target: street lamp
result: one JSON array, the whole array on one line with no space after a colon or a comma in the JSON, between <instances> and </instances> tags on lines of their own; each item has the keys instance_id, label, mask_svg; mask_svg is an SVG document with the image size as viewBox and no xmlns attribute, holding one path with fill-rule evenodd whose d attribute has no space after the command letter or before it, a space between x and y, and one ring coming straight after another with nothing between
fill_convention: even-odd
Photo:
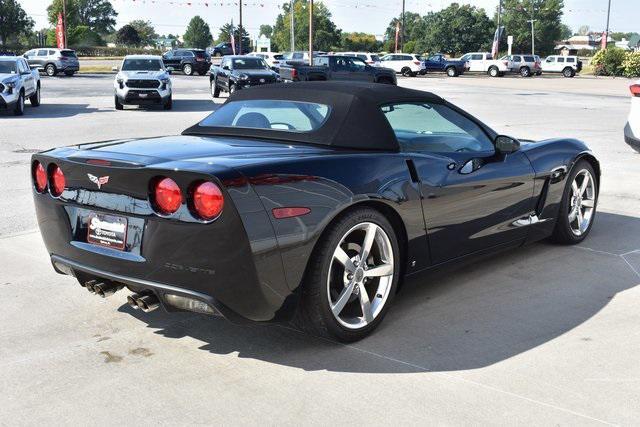
<instances>
[{"instance_id":1,"label":"street lamp","mask_svg":"<svg viewBox=\"0 0 640 427\"><path fill-rule=\"evenodd\" d=\"M535 55L535 46L534 27L534 22L538 21L536 19L532 19L527 21L528 22L531 24L531 31L532 51L532 55Z\"/></svg>"}]
</instances>

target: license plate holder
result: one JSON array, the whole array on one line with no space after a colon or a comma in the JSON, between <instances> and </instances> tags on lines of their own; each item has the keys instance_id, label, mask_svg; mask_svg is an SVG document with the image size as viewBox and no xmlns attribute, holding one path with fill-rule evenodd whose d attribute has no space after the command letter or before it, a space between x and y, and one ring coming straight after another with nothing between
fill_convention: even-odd
<instances>
[{"instance_id":1,"label":"license plate holder","mask_svg":"<svg viewBox=\"0 0 640 427\"><path fill-rule=\"evenodd\" d=\"M87 227L87 242L93 244L119 250L124 250L126 246L128 223L127 218L114 215L98 213L93 213L89 215Z\"/></svg>"}]
</instances>

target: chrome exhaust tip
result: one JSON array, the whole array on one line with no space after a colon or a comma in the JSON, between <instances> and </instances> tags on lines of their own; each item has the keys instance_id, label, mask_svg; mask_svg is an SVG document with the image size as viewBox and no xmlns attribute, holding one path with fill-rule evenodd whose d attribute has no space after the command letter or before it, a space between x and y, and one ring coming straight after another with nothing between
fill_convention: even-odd
<instances>
[{"instance_id":1,"label":"chrome exhaust tip","mask_svg":"<svg viewBox=\"0 0 640 427\"><path fill-rule=\"evenodd\" d=\"M149 312L153 311L159 307L160 303L158 298L153 294L149 294L140 297L136 299L137 306L145 312Z\"/></svg>"},{"instance_id":2,"label":"chrome exhaust tip","mask_svg":"<svg viewBox=\"0 0 640 427\"><path fill-rule=\"evenodd\" d=\"M112 295L123 287L122 285L119 285L112 282L108 282L106 283L99 283L93 286L93 292L103 298L105 298Z\"/></svg>"},{"instance_id":3,"label":"chrome exhaust tip","mask_svg":"<svg viewBox=\"0 0 640 427\"><path fill-rule=\"evenodd\" d=\"M127 304L134 309L138 309L137 299L141 296L135 293L134 294L128 295L127 298Z\"/></svg>"}]
</instances>

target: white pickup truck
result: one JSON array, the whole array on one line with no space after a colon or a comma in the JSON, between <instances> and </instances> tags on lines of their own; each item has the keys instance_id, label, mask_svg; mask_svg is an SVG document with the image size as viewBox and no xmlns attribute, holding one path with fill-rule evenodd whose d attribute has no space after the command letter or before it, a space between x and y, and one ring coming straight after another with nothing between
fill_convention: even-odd
<instances>
[{"instance_id":1,"label":"white pickup truck","mask_svg":"<svg viewBox=\"0 0 640 427\"><path fill-rule=\"evenodd\" d=\"M25 99L29 99L32 106L36 107L40 105L40 78L37 70L32 70L25 59L21 57L7 56L0 56L0 109L7 109L13 112L13 114L19 116L24 114L24 109Z\"/></svg>"},{"instance_id":2,"label":"white pickup truck","mask_svg":"<svg viewBox=\"0 0 640 427\"><path fill-rule=\"evenodd\" d=\"M472 73L476 72L485 73L492 77L502 77L505 73L510 72L511 68L510 60L495 60L489 52L472 52L464 55L459 59L466 62L466 71Z\"/></svg>"}]
</instances>

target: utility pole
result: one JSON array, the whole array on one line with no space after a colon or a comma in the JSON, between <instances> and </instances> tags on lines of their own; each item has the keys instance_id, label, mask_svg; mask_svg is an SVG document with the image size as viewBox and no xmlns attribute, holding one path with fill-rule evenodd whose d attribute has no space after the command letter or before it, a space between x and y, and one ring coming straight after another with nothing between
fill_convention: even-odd
<instances>
[{"instance_id":1,"label":"utility pole","mask_svg":"<svg viewBox=\"0 0 640 427\"><path fill-rule=\"evenodd\" d=\"M63 40L64 48L68 48L67 44L66 33L67 30L66 25L66 0L62 0L63 16Z\"/></svg>"},{"instance_id":2,"label":"utility pole","mask_svg":"<svg viewBox=\"0 0 640 427\"><path fill-rule=\"evenodd\" d=\"M531 24L531 31L532 51L532 55L535 55L535 47L534 28L534 22L538 21L536 19L532 19L527 21L528 22Z\"/></svg>"},{"instance_id":3,"label":"utility pole","mask_svg":"<svg viewBox=\"0 0 640 427\"><path fill-rule=\"evenodd\" d=\"M239 44L239 54L243 56L243 49L242 44L243 44L242 40L243 36L243 21L242 4L243 0L240 0L239 3L239 28L238 26L239 32L239 38L238 42Z\"/></svg>"},{"instance_id":4,"label":"utility pole","mask_svg":"<svg viewBox=\"0 0 640 427\"><path fill-rule=\"evenodd\" d=\"M290 0L290 38L291 46L290 48L291 52L295 51L295 41L294 20L294 0Z\"/></svg>"},{"instance_id":5,"label":"utility pole","mask_svg":"<svg viewBox=\"0 0 640 427\"><path fill-rule=\"evenodd\" d=\"M313 0L310 0L308 4L309 8L309 64L313 66L313 4L314 6Z\"/></svg>"},{"instance_id":6,"label":"utility pole","mask_svg":"<svg viewBox=\"0 0 640 427\"><path fill-rule=\"evenodd\" d=\"M404 43L405 23L405 0L402 0L402 17L401 15L402 26L400 36L401 40L400 47L400 51L403 52L404 48Z\"/></svg>"},{"instance_id":7,"label":"utility pole","mask_svg":"<svg viewBox=\"0 0 640 427\"><path fill-rule=\"evenodd\" d=\"M605 37L604 35L603 49L606 49L608 45L609 27L610 20L611 0L609 0L608 3L607 17L606 26Z\"/></svg>"}]
</instances>

